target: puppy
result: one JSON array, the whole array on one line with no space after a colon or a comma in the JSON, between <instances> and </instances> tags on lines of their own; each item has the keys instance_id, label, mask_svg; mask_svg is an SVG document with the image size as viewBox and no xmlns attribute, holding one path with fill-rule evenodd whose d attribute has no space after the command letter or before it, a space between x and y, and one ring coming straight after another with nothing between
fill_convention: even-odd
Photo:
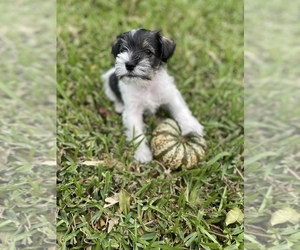
<instances>
[{"instance_id":1,"label":"puppy","mask_svg":"<svg viewBox=\"0 0 300 250\"><path fill-rule=\"evenodd\" d=\"M151 161L153 156L144 133L145 131L145 126L143 122L143 114L147 111L154 114L159 107L163 106L168 109L171 115L178 123L181 129L183 135L191 133L203 134L203 127L192 114L174 83L174 78L168 75L164 65L172 56L175 50L176 45L174 41L163 36L157 31L153 31L142 29L137 29L118 35L115 42L113 43L111 51L115 59L115 67L111 69L102 76L104 83L104 89L107 96L115 104L115 111L122 114L123 123L126 129L126 136L128 141L133 141L138 145L134 156L136 160L143 163Z\"/></svg>"}]
</instances>

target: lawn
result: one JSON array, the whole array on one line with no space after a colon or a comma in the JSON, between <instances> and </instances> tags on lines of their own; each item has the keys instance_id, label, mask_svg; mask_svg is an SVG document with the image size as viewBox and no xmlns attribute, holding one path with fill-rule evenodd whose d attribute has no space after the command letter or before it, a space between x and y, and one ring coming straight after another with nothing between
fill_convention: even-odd
<instances>
[{"instance_id":1,"label":"lawn","mask_svg":"<svg viewBox=\"0 0 300 250\"><path fill-rule=\"evenodd\" d=\"M300 4L296 2L289 2L277 0L267 2L257 1L248 1L245 5L245 146L245 249L299 249L300 241L299 225L300 219L300 195L300 176L299 172L300 148L299 126L300 122L300 104L299 57L300 47L297 41L299 34L300 26L298 21Z\"/></svg>"},{"instance_id":2,"label":"lawn","mask_svg":"<svg viewBox=\"0 0 300 250\"><path fill-rule=\"evenodd\" d=\"M58 164L57 181L57 240L59 249L243 249L243 222L226 223L226 217L233 208L243 210L243 148L244 144L243 127L243 1L184 1L178 0L156 1L96 1L62 0L57 2L57 157ZM148 164L141 164L133 161L133 147L125 140L121 117L114 112L113 106L104 95L100 75L110 68L114 61L110 53L111 43L119 33L141 27L155 30L160 28L165 36L173 38L178 45L173 57L168 64L168 72L174 76L178 87L193 113L205 127L207 141L209 148L205 159L192 170L188 170L183 166L181 170L172 172L165 166L155 161ZM147 117L147 136L151 139L151 132L166 114L161 112L156 116Z\"/></svg>"},{"instance_id":3,"label":"lawn","mask_svg":"<svg viewBox=\"0 0 300 250\"><path fill-rule=\"evenodd\" d=\"M55 224L56 194L55 156L56 126L56 111L55 107L56 101L55 70L56 59L55 54L55 6L53 1L38 2L34 0L17 0L12 2L0 1L1 16L0 39L0 144L0 249L54 249L56 236ZM33 14L32 9L39 9L38 13Z\"/></svg>"}]
</instances>

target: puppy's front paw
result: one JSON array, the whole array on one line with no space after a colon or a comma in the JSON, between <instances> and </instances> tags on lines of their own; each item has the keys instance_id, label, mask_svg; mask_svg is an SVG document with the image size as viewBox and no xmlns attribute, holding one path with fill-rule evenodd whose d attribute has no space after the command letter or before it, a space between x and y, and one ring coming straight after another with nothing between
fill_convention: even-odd
<instances>
[{"instance_id":1,"label":"puppy's front paw","mask_svg":"<svg viewBox=\"0 0 300 250\"><path fill-rule=\"evenodd\" d=\"M141 163L146 163L152 161L153 158L152 153L150 149L147 145L141 144L137 149L134 155L135 160L139 161Z\"/></svg>"},{"instance_id":2,"label":"puppy's front paw","mask_svg":"<svg viewBox=\"0 0 300 250\"><path fill-rule=\"evenodd\" d=\"M181 127L182 135L186 135L192 133L196 133L201 136L203 136L204 132L204 128L194 117L193 119L186 121Z\"/></svg>"}]
</instances>

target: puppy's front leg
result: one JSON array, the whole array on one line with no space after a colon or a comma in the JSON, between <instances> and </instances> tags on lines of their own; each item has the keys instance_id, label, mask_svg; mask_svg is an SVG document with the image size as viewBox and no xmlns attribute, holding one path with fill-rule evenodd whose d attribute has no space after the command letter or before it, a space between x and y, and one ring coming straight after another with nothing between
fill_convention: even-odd
<instances>
[{"instance_id":1,"label":"puppy's front leg","mask_svg":"<svg viewBox=\"0 0 300 250\"><path fill-rule=\"evenodd\" d=\"M203 127L193 115L187 106L183 98L178 90L177 89L173 92L175 93L174 95L167 105L168 108L172 116L178 123L181 129L182 133L183 136L192 132L195 132L200 135L203 135Z\"/></svg>"},{"instance_id":2,"label":"puppy's front leg","mask_svg":"<svg viewBox=\"0 0 300 250\"><path fill-rule=\"evenodd\" d=\"M123 113L123 123L126 128L126 132L127 140L130 141L134 140L134 143L139 145L135 152L134 158L138 161L142 163L150 162L152 159L152 153L148 145L147 139L146 138L143 132L144 128L143 117L143 112L139 108L135 108L137 109L127 110L125 109Z\"/></svg>"}]
</instances>

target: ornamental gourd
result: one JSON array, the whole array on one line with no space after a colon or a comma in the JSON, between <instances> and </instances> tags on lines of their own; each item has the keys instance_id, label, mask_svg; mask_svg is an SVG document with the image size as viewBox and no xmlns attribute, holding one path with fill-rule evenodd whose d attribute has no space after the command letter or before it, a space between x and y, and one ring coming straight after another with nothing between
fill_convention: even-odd
<instances>
[{"instance_id":1,"label":"ornamental gourd","mask_svg":"<svg viewBox=\"0 0 300 250\"><path fill-rule=\"evenodd\" d=\"M151 147L153 152L154 158L166 166L172 169L176 169L184 165L189 169L196 165L200 161L203 159L207 146L206 142L203 137L195 133L188 134L182 137L180 128L177 123L177 122L171 119L166 119L156 127L156 128L153 132L153 136L151 142Z\"/></svg>"}]
</instances>

